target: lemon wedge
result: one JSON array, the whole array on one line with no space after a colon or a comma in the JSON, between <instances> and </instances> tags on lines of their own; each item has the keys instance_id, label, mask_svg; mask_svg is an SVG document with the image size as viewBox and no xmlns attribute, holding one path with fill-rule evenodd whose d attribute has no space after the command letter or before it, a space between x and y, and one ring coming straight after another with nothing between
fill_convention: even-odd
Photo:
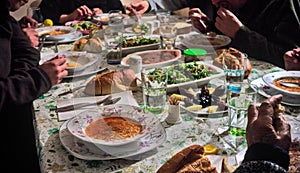
<instances>
[{"instance_id":1,"label":"lemon wedge","mask_svg":"<svg viewBox=\"0 0 300 173\"><path fill-rule=\"evenodd\" d=\"M43 23L45 27L46 26L53 26L53 21L50 19L45 19Z\"/></svg>"},{"instance_id":2,"label":"lemon wedge","mask_svg":"<svg viewBox=\"0 0 300 173\"><path fill-rule=\"evenodd\" d=\"M208 144L204 146L204 154L217 154L218 152L218 148L215 147L215 146Z\"/></svg>"}]
</instances>

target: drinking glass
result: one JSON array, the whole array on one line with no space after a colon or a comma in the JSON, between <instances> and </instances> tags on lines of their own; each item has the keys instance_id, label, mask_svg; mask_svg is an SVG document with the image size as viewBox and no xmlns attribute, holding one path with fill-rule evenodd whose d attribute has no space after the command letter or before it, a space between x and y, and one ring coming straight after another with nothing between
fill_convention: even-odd
<instances>
[{"instance_id":1,"label":"drinking glass","mask_svg":"<svg viewBox=\"0 0 300 173\"><path fill-rule=\"evenodd\" d=\"M31 17L37 21L39 23L43 23L43 17L41 11L39 7L29 7L27 10L27 16Z\"/></svg>"},{"instance_id":2,"label":"drinking glass","mask_svg":"<svg viewBox=\"0 0 300 173\"><path fill-rule=\"evenodd\" d=\"M119 31L109 26L104 30L104 38L105 46L108 52L107 57L107 63L113 65L120 64L122 57L122 49L123 35L122 31Z\"/></svg>"},{"instance_id":3,"label":"drinking glass","mask_svg":"<svg viewBox=\"0 0 300 173\"><path fill-rule=\"evenodd\" d=\"M170 11L162 10L158 10L156 13L157 20L159 20L161 24L166 24L170 22L170 19L171 15Z\"/></svg>"},{"instance_id":4,"label":"drinking glass","mask_svg":"<svg viewBox=\"0 0 300 173\"><path fill-rule=\"evenodd\" d=\"M242 82L244 78L244 74L246 70L247 66L248 57L247 54L231 50L230 49L225 51L224 52L222 55L223 60L222 58L223 67L226 79L226 85L229 86L231 82Z\"/></svg>"},{"instance_id":5,"label":"drinking glass","mask_svg":"<svg viewBox=\"0 0 300 173\"><path fill-rule=\"evenodd\" d=\"M155 71L143 71L142 74L143 92L143 96L144 104L147 110L155 114L159 114L163 112L165 108L166 102L167 90L166 92L167 86L167 82L168 78L167 73L162 73Z\"/></svg>"},{"instance_id":6,"label":"drinking glass","mask_svg":"<svg viewBox=\"0 0 300 173\"><path fill-rule=\"evenodd\" d=\"M177 27L174 25L162 25L164 26L160 26L159 29L161 40L161 45L162 49L174 49L175 45L176 38L177 32Z\"/></svg>"},{"instance_id":7,"label":"drinking glass","mask_svg":"<svg viewBox=\"0 0 300 173\"><path fill-rule=\"evenodd\" d=\"M228 114L228 121L229 131L232 135L237 136L246 136L247 116L248 108L251 103L256 103L257 93L258 90L256 85L252 85L246 82L232 82L230 87L227 93L227 101L229 110Z\"/></svg>"}]
</instances>

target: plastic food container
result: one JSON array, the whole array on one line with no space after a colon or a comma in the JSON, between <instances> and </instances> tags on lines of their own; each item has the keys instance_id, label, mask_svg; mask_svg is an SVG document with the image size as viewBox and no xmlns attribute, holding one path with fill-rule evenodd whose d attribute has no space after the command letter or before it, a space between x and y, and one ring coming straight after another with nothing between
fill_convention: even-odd
<instances>
[{"instance_id":1,"label":"plastic food container","mask_svg":"<svg viewBox=\"0 0 300 173\"><path fill-rule=\"evenodd\" d=\"M186 49L183 51L184 55L184 61L187 62L197 61L201 60L205 60L207 52L206 50L198 48L188 48L190 49Z\"/></svg>"}]
</instances>

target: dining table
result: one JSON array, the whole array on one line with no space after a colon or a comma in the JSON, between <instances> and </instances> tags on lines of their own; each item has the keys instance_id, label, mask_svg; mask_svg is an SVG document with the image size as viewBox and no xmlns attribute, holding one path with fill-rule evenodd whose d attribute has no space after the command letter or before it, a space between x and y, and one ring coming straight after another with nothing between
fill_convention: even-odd
<instances>
[{"instance_id":1,"label":"dining table","mask_svg":"<svg viewBox=\"0 0 300 173\"><path fill-rule=\"evenodd\" d=\"M74 152L70 152L62 142L63 129L66 129L66 122L72 117L61 118L56 110L59 103L80 97L83 98L87 96L80 90L61 95L60 94L73 88L84 84L97 73L102 73L102 70L91 74L81 76L64 78L62 82L54 86L48 91L34 101L36 139L41 169L42 172L60 173L61 172L99 172L103 173L107 172L124 173L154 173L175 154L185 148L196 143L202 146L209 144L215 146L218 150L210 155L207 155L220 172L226 172L224 169L224 162L233 167L237 167L243 159L244 154L247 148L247 143L244 137L237 137L225 133L228 121L228 116L223 116L211 118L196 117L182 109L180 111L180 115L181 121L176 124L169 124L165 120L168 115L168 104L163 112L159 114L155 114L161 123L162 131L165 136L161 137L157 144L149 150L135 155L129 154L125 154L121 157L98 157L91 154L89 159L90 150L81 148L77 142L75 148L83 151ZM291 123L291 130L293 146L299 151L300 149L300 105L294 104L283 104L285 108L284 116L287 122ZM285 70L267 62L251 59L252 70L247 80L251 83L254 82L262 83L261 77L266 74ZM127 103L142 108L143 108L143 94L141 89L126 92L133 98ZM111 65L106 63L106 58L99 55L99 61L101 65L101 69L109 70L125 68L120 65ZM58 45L58 51L68 51L74 42L64 43ZM257 102L260 103L270 96L262 91L257 96ZM42 49L41 53L53 53L55 49L51 44ZM212 63L211 55L207 54L203 61L207 63ZM300 170L291 164L289 172L296 172ZM184 60L184 56L177 61L181 64ZM225 80L223 75L219 80ZM87 154L83 156L77 153ZM153 145L145 143L142 145ZM181 45L177 40L176 44ZM299 164L299 154L297 157Z\"/></svg>"}]
</instances>

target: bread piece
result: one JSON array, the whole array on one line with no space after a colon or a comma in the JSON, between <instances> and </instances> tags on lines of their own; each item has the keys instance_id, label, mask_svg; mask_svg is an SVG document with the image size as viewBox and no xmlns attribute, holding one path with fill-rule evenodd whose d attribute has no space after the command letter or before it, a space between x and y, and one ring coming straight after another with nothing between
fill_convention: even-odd
<instances>
[{"instance_id":1,"label":"bread piece","mask_svg":"<svg viewBox=\"0 0 300 173\"><path fill-rule=\"evenodd\" d=\"M191 169L195 167L197 167L196 171L197 170L207 170L207 172L209 172L216 173L216 169L213 165L212 167L210 162L207 158L203 158L204 150L203 146L197 145L192 145L182 150L176 154L169 160L163 165L161 166L157 172L158 173L176 173L182 171L182 172L186 172ZM193 171L195 170L194 168Z\"/></svg>"},{"instance_id":2,"label":"bread piece","mask_svg":"<svg viewBox=\"0 0 300 173\"><path fill-rule=\"evenodd\" d=\"M80 39L74 43L73 47L70 49L73 51L82 51L85 45L86 43L87 45L88 39L84 38L83 38L81 39Z\"/></svg>"},{"instance_id":3,"label":"bread piece","mask_svg":"<svg viewBox=\"0 0 300 173\"><path fill-rule=\"evenodd\" d=\"M191 163L186 164L185 166L178 171L176 172L179 173L217 173L216 167L212 166L209 159L206 157L201 157L201 158Z\"/></svg>"},{"instance_id":4,"label":"bread piece","mask_svg":"<svg viewBox=\"0 0 300 173\"><path fill-rule=\"evenodd\" d=\"M98 38L92 38L88 39L87 43L84 46L82 50L85 51L94 53L98 53L102 52L103 49L104 51L104 47L100 39L101 38L96 37Z\"/></svg>"},{"instance_id":5,"label":"bread piece","mask_svg":"<svg viewBox=\"0 0 300 173\"><path fill-rule=\"evenodd\" d=\"M222 69L223 69L223 63L222 61L223 57L222 59L223 53L228 49L220 49L216 51L217 57L214 59L213 64L214 65ZM250 74L252 69L252 65L249 59L248 59L245 72L244 73L244 79L247 79L249 75ZM227 50L229 50L234 53L231 53L232 59L234 59L234 57L240 57L245 56L240 51L234 48L230 48ZM232 62L230 63L238 67L239 66L240 66L239 62L236 60L237 61L232 60L235 62L230 61ZM228 63L224 62L227 64L230 64Z\"/></svg>"},{"instance_id":6,"label":"bread piece","mask_svg":"<svg viewBox=\"0 0 300 173\"><path fill-rule=\"evenodd\" d=\"M136 81L137 79L133 70L129 69L124 70L107 72L102 74L97 75L87 83L84 92L89 95L103 95L120 92L123 91L136 88L137 87L137 83Z\"/></svg>"}]
</instances>

